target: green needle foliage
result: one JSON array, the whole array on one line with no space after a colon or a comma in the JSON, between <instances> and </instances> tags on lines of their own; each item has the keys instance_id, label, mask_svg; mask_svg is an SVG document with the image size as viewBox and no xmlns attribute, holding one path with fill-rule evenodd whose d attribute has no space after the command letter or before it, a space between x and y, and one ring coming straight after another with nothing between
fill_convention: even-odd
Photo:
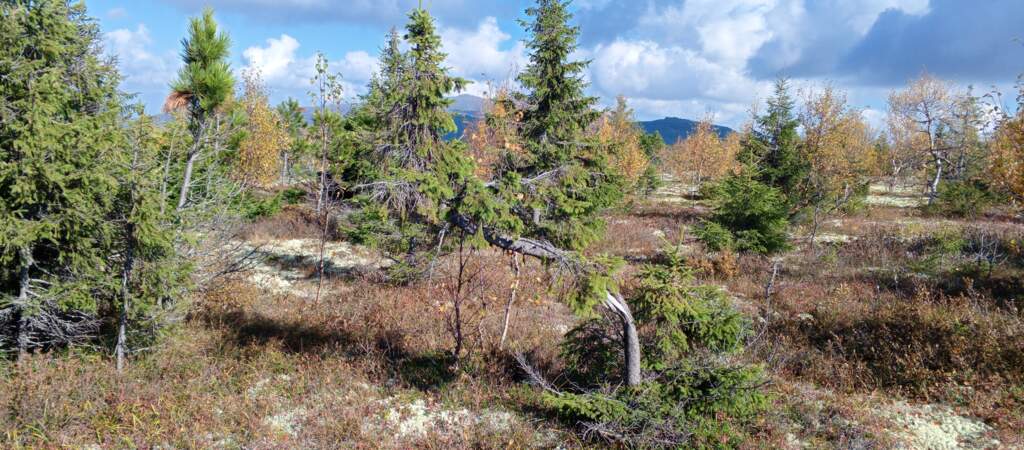
<instances>
[{"instance_id":1,"label":"green needle foliage","mask_svg":"<svg viewBox=\"0 0 1024 450\"><path fill-rule=\"evenodd\" d=\"M714 252L727 249L767 254L783 251L789 248L787 240L788 217L786 199L777 189L762 183L745 174L728 177L710 189L710 196L714 209L714 215L696 231L697 236Z\"/></svg>"},{"instance_id":2,"label":"green needle foliage","mask_svg":"<svg viewBox=\"0 0 1024 450\"><path fill-rule=\"evenodd\" d=\"M739 158L754 174L754 178L762 183L780 190L791 208L798 207L801 203L799 188L809 168L807 163L800 155L801 138L798 132L799 122L795 112L795 103L789 93L789 87L787 79L778 79L775 84L774 95L768 99L768 107L766 113L755 118L755 127L743 144Z\"/></svg>"},{"instance_id":3,"label":"green needle foliage","mask_svg":"<svg viewBox=\"0 0 1024 450\"><path fill-rule=\"evenodd\" d=\"M125 296L137 298L136 308L147 315L146 306L165 296L155 281L177 284L177 268L150 271L158 259L174 256L170 236L163 230L159 192L147 178L146 167L156 146L129 136L154 134L151 125L125 124L124 97L117 91L119 78L115 67L99 54L101 34L81 4L72 5L60 0L2 2L0 14L5 20L0 35L0 116L0 265L0 351L27 351L79 342L99 332L99 324L121 309ZM135 249L135 261L130 261L129 248ZM143 271L124 270L146 265Z\"/></svg>"},{"instance_id":4,"label":"green needle foliage","mask_svg":"<svg viewBox=\"0 0 1024 450\"><path fill-rule=\"evenodd\" d=\"M509 194L524 196L523 205L515 211L530 228L530 233L568 249L580 250L599 237L604 225L597 214L620 201L626 184L624 178L609 166L609 155L602 150L595 139L587 137L584 132L601 114L595 109L596 98L584 95L585 83L583 76L589 61L568 61L569 56L577 48L578 28L567 24L572 17L567 3L560 0L540 0L525 12L533 20L521 22L531 36L525 45L530 53L530 62L518 79L526 93L519 96L525 106L522 112L522 130L525 152L506 152L497 172Z\"/></svg>"},{"instance_id":5,"label":"green needle foliage","mask_svg":"<svg viewBox=\"0 0 1024 450\"><path fill-rule=\"evenodd\" d=\"M191 18L188 37L182 40L183 50L181 55L184 65L180 70L177 79L171 85L172 90L165 105L165 110L172 111L187 108L189 127L192 137L192 144L187 153L182 175L177 209L181 211L189 201L196 161L207 146L210 135L215 134L217 130L211 130L217 122L212 115L232 97L234 82L227 59L231 40L224 32L220 31L214 18L212 9L207 8L202 16Z\"/></svg>"},{"instance_id":6,"label":"green needle foliage","mask_svg":"<svg viewBox=\"0 0 1024 450\"><path fill-rule=\"evenodd\" d=\"M18 1L1 3L4 26L0 28L0 102L3 119L0 129L0 249L0 322L5 323L0 348L26 350L37 346L67 344L96 330L89 323L100 308L93 283L108 284L102 271L114 231L103 214L113 208L118 183L111 169L117 143L120 98L116 90L118 78L115 68L104 63L98 53L99 31L80 5L70 6L64 1ZM60 319L52 326L46 326L44 315Z\"/></svg>"},{"instance_id":7,"label":"green needle foliage","mask_svg":"<svg viewBox=\"0 0 1024 450\"><path fill-rule=\"evenodd\" d=\"M743 437L736 425L754 417L767 406L767 399L760 389L764 378L760 368L747 366L731 361L728 356L740 350L750 330L748 321L732 307L728 298L718 287L698 285L677 247L667 251L666 265L646 265L639 275L639 285L631 296L643 348L646 381L635 387L621 388L609 383L607 375L619 369L620 359L614 331L598 320L586 321L568 334L563 347L569 392L544 394L543 402L564 420L584 427L593 436L638 447L717 448L738 446Z\"/></svg>"},{"instance_id":8,"label":"green needle foliage","mask_svg":"<svg viewBox=\"0 0 1024 450\"><path fill-rule=\"evenodd\" d=\"M372 149L354 151L366 155L376 169L359 170L348 175L355 178L363 208L355 217L351 235L360 240L374 244L396 255L404 255L402 264L393 270L395 274L408 270L402 277L415 275L421 267L419 253L435 251L437 242L451 226L450 221L454 215L487 215L492 205L481 182L473 176L474 166L460 141L445 142L442 137L455 129L455 123L447 109L452 101L445 96L462 88L467 81L449 75L443 66L445 54L440 51L441 43L431 16L424 9L416 9L410 15L403 39L409 44L408 52L401 52L397 32L392 32L381 58L381 72L373 79L363 107L350 118L355 129L370 135L375 143Z\"/></svg>"},{"instance_id":9,"label":"green needle foliage","mask_svg":"<svg viewBox=\"0 0 1024 450\"><path fill-rule=\"evenodd\" d=\"M227 34L219 30L211 9L207 8L200 17L191 18L188 37L182 40L183 51L181 55L184 66L180 69L177 80L172 83L172 92L186 102L190 112L193 126L199 126L208 115L231 97L233 91L234 81L227 58L229 55L230 39Z\"/></svg>"},{"instance_id":10,"label":"green needle foliage","mask_svg":"<svg viewBox=\"0 0 1024 450\"><path fill-rule=\"evenodd\" d=\"M696 234L711 251L728 249L766 254L788 250L787 233L788 222L806 203L801 189L810 167L800 154L801 138L796 130L799 124L794 112L794 102L788 92L788 85L786 79L778 79L773 97L769 99L767 113L755 118L755 126L743 142L737 159L744 165L743 173L731 176L709 188L707 193L714 207L714 215L696 230Z\"/></svg>"}]
</instances>

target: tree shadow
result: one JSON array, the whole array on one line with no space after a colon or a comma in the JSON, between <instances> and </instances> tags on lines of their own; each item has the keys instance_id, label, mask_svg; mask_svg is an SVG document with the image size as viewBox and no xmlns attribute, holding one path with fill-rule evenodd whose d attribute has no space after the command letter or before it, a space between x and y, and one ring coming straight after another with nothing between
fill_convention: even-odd
<instances>
[{"instance_id":1,"label":"tree shadow","mask_svg":"<svg viewBox=\"0 0 1024 450\"><path fill-rule=\"evenodd\" d=\"M219 313L207 313L201 319L209 326L215 326L229 332L232 342L241 347L263 346L273 342L280 343L286 352L313 354L340 348L349 348L356 342L352 335L346 331L338 329L326 330L321 327L297 321L284 321L257 313L250 313L238 311Z\"/></svg>"},{"instance_id":2,"label":"tree shadow","mask_svg":"<svg viewBox=\"0 0 1024 450\"><path fill-rule=\"evenodd\" d=\"M638 208L629 215L639 218L656 219L668 219L678 222L694 222L706 218L710 213L710 209L702 206L672 207L647 207Z\"/></svg>"},{"instance_id":3,"label":"tree shadow","mask_svg":"<svg viewBox=\"0 0 1024 450\"><path fill-rule=\"evenodd\" d=\"M385 330L373 336L365 336L353 333L340 327L334 327L321 323L310 324L299 320L283 320L258 313L232 311L217 313L206 313L199 319L207 325L227 332L230 341L239 347L250 348L278 344L286 353L316 355L331 355L383 364L386 373L406 386L422 391L437 391L456 379L455 361L450 354L442 352L411 352L401 343L406 339L401 331Z\"/></svg>"},{"instance_id":4,"label":"tree shadow","mask_svg":"<svg viewBox=\"0 0 1024 450\"><path fill-rule=\"evenodd\" d=\"M267 253L263 261L268 265L283 271L294 271L302 273L305 279L315 279L317 275L317 266L320 259L303 255L286 255ZM340 265L329 259L325 258L323 271L325 278L351 280L367 276L379 271L378 267L367 265Z\"/></svg>"}]
</instances>

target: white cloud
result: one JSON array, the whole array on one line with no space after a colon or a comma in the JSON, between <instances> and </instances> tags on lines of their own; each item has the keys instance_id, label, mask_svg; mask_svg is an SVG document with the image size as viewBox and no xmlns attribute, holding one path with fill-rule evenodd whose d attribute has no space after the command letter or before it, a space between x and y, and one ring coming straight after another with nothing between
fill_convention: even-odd
<instances>
[{"instance_id":1,"label":"white cloud","mask_svg":"<svg viewBox=\"0 0 1024 450\"><path fill-rule=\"evenodd\" d=\"M709 60L692 50L678 46L666 47L652 41L634 41L618 40L610 44L598 46L592 53L594 60L591 67L592 75L596 88L605 93L671 100L680 100L697 97L720 101L744 101L757 92L762 85L746 77L740 70Z\"/></svg>"},{"instance_id":2,"label":"white cloud","mask_svg":"<svg viewBox=\"0 0 1024 450\"><path fill-rule=\"evenodd\" d=\"M861 110L861 117L875 130L883 130L886 124L887 114L886 112L871 108L866 108Z\"/></svg>"},{"instance_id":3,"label":"white cloud","mask_svg":"<svg viewBox=\"0 0 1024 450\"><path fill-rule=\"evenodd\" d=\"M476 29L470 31L454 28L443 28L440 33L444 52L448 55L446 62L451 68L454 75L482 81L501 81L512 77L527 64L523 43L518 42L506 50L502 49L503 44L512 37L500 29L495 17L487 17L481 21Z\"/></svg>"},{"instance_id":4,"label":"white cloud","mask_svg":"<svg viewBox=\"0 0 1024 450\"><path fill-rule=\"evenodd\" d=\"M295 38L283 33L279 38L267 38L265 46L251 46L244 50L242 55L246 62L239 72L257 70L272 93L292 96L304 101L315 71L316 55L300 56L299 51L301 45ZM366 84L376 69L377 60L365 51L353 51L345 54L342 59L328 62L330 72L340 74L342 78L342 85L347 97L363 92Z\"/></svg>"},{"instance_id":5,"label":"white cloud","mask_svg":"<svg viewBox=\"0 0 1024 450\"><path fill-rule=\"evenodd\" d=\"M135 30L127 29L119 29L105 33L103 37L104 45L107 53L116 57L125 83L129 88L166 86L172 79L179 64L178 58L173 52L157 53L151 49L153 42L148 28L143 24L139 24Z\"/></svg>"},{"instance_id":6,"label":"white cloud","mask_svg":"<svg viewBox=\"0 0 1024 450\"><path fill-rule=\"evenodd\" d=\"M290 84L294 83L294 78L298 75L295 70L296 62L296 51L300 45L297 40L287 35L281 35L279 39L271 38L266 40L267 45L263 47L250 47L243 51L243 56L247 61L246 70L258 70L266 82L271 83L285 82Z\"/></svg>"},{"instance_id":7,"label":"white cloud","mask_svg":"<svg viewBox=\"0 0 1024 450\"><path fill-rule=\"evenodd\" d=\"M713 113L726 123L739 124L754 99L768 92L768 83L757 81L747 76L742 69L708 59L694 50L678 46L663 46L656 42L644 40L636 41L619 40L606 45L598 45L590 55L593 60L589 73L594 88L605 100L621 94L629 98L640 117L647 118L670 116L694 118Z\"/></svg>"}]
</instances>

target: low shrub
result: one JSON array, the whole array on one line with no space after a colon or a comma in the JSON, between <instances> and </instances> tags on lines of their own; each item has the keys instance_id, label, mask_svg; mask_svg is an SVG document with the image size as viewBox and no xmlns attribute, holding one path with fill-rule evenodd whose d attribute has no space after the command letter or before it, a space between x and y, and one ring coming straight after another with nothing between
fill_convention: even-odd
<instances>
[{"instance_id":1,"label":"low shrub","mask_svg":"<svg viewBox=\"0 0 1024 450\"><path fill-rule=\"evenodd\" d=\"M928 212L939 215L966 218L974 218L984 214L987 210L998 202L998 197L985 183L974 180L948 182L941 185L936 200L925 208Z\"/></svg>"},{"instance_id":2,"label":"low shrub","mask_svg":"<svg viewBox=\"0 0 1024 450\"><path fill-rule=\"evenodd\" d=\"M788 211L785 197L776 189L743 175L736 175L725 179L709 190L710 198L714 208L714 214L698 228L697 235L712 251L732 249L737 251L770 254L786 250L790 247L787 241Z\"/></svg>"},{"instance_id":3,"label":"low shrub","mask_svg":"<svg viewBox=\"0 0 1024 450\"><path fill-rule=\"evenodd\" d=\"M243 217L250 221L255 221L262 218L271 217L280 212L283 206L283 196L280 194L269 196L259 196L255 194L247 192L246 194L242 195L238 201L238 207Z\"/></svg>"}]
</instances>

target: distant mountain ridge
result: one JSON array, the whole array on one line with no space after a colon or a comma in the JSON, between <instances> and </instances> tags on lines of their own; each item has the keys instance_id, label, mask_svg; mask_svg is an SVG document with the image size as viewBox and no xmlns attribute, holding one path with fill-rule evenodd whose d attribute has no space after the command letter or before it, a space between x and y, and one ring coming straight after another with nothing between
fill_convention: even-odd
<instances>
[{"instance_id":1,"label":"distant mountain ridge","mask_svg":"<svg viewBox=\"0 0 1024 450\"><path fill-rule=\"evenodd\" d=\"M696 132L699 122L687 119L683 119L674 117L666 117L666 118L649 121L642 121L638 124L648 133L658 132L664 140L666 144L671 145L682 139L686 139L690 135ZM712 125L712 127L719 136L723 138L735 131L728 127L717 125Z\"/></svg>"},{"instance_id":2,"label":"distant mountain ridge","mask_svg":"<svg viewBox=\"0 0 1024 450\"><path fill-rule=\"evenodd\" d=\"M452 114L458 128L456 132L446 136L447 139L458 138L462 135L467 125L481 118L487 105L487 99L467 94L463 94L452 98L453 102L449 109ZM684 139L696 131L699 122L692 120L673 117L647 121L639 121L638 125L648 133L658 132L666 144L670 145L676 143L679 139ZM717 132L720 137L724 137L734 132L731 128L719 125L713 125L713 129Z\"/></svg>"},{"instance_id":3,"label":"distant mountain ridge","mask_svg":"<svg viewBox=\"0 0 1024 450\"><path fill-rule=\"evenodd\" d=\"M447 140L460 138L469 125L482 118L488 103L487 99L468 94L462 94L451 98L452 104L449 108L458 130L445 136ZM699 122L687 119L671 117L648 121L639 121L638 124L645 132L650 133L658 132L667 145L671 145L695 132ZM719 125L713 125L714 130L722 137L734 132L731 128ZM303 114L308 122L312 122L314 107L303 107ZM341 105L341 112L346 115L355 105L351 103L346 102ZM163 122L170 119L169 115L162 114L156 117L158 121Z\"/></svg>"}]
</instances>

